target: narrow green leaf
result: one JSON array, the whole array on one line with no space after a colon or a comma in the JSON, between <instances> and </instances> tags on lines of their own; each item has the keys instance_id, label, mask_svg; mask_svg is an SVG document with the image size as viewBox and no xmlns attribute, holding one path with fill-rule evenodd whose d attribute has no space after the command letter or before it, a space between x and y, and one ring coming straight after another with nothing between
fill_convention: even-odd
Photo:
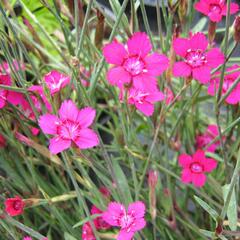
<instances>
[{"instance_id":1,"label":"narrow green leaf","mask_svg":"<svg viewBox=\"0 0 240 240\"><path fill-rule=\"evenodd\" d=\"M66 232L64 232L64 239L67 240L77 240L77 239L68 233Z\"/></svg>"},{"instance_id":2,"label":"narrow green leaf","mask_svg":"<svg viewBox=\"0 0 240 240\"><path fill-rule=\"evenodd\" d=\"M73 228L76 228L83 225L85 223L89 221L90 219L93 220L98 217L102 215L100 214L94 214L89 217L85 218L74 225Z\"/></svg>"},{"instance_id":3,"label":"narrow green leaf","mask_svg":"<svg viewBox=\"0 0 240 240\"><path fill-rule=\"evenodd\" d=\"M194 196L195 199L202 208L210 214L212 218L216 221L216 220L218 217L218 213L205 202L196 196Z\"/></svg>"},{"instance_id":4,"label":"narrow green leaf","mask_svg":"<svg viewBox=\"0 0 240 240\"><path fill-rule=\"evenodd\" d=\"M235 190L233 190L227 211L227 215L229 222L229 226L232 231L236 231L237 229L237 218L238 220L237 213L237 204ZM230 188L230 184L227 184L222 187L223 192L224 202L226 202L228 191L229 193Z\"/></svg>"}]
</instances>

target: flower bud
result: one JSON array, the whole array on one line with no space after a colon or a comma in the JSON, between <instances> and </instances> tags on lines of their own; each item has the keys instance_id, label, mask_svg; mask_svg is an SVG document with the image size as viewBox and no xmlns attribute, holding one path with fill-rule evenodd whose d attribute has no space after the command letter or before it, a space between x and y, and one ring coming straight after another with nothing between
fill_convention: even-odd
<instances>
[{"instance_id":1,"label":"flower bud","mask_svg":"<svg viewBox=\"0 0 240 240\"><path fill-rule=\"evenodd\" d=\"M158 180L158 172L155 170L150 170L148 176L149 193L150 210L150 213L152 220L155 220L157 212L156 205L156 187Z\"/></svg>"},{"instance_id":2,"label":"flower bud","mask_svg":"<svg viewBox=\"0 0 240 240\"><path fill-rule=\"evenodd\" d=\"M158 172L155 170L150 170L148 174L148 184L150 188L155 189L156 186L158 181Z\"/></svg>"},{"instance_id":3,"label":"flower bud","mask_svg":"<svg viewBox=\"0 0 240 240\"><path fill-rule=\"evenodd\" d=\"M238 17L237 15L233 24L234 34L234 40L239 43L240 41L240 14Z\"/></svg>"}]
</instances>

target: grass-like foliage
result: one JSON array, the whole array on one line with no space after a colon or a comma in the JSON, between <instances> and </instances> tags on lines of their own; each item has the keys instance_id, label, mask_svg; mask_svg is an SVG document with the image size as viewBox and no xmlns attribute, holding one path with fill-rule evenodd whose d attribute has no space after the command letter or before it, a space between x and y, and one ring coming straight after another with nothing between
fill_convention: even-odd
<instances>
[{"instance_id":1,"label":"grass-like foliage","mask_svg":"<svg viewBox=\"0 0 240 240\"><path fill-rule=\"evenodd\" d=\"M99 240L104 239L135 240L194 240L211 239L232 240L240 238L239 172L240 168L240 60L238 46L240 39L240 17L235 17L239 10L238 1L206 0L190 1L186 0L168 1L156 0L151 7L145 5L144 0L108 0L105 7L96 0L1 0L0 6L0 239L29 240L33 239L46 240Z\"/></svg>"}]
</instances>

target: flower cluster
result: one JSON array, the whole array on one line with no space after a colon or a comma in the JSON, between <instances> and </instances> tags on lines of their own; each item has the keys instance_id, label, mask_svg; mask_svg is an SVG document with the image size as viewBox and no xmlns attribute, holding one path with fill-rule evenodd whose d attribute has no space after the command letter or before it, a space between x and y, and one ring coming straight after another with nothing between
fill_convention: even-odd
<instances>
[{"instance_id":1,"label":"flower cluster","mask_svg":"<svg viewBox=\"0 0 240 240\"><path fill-rule=\"evenodd\" d=\"M124 45L115 40L111 43L105 45L103 49L103 54L107 62L114 65L107 73L107 78L110 84L118 87L121 92L120 98L127 98L128 103L135 105L138 110L149 116L153 114L154 108L154 103L164 99L163 93L158 90L157 77L161 75L169 66L169 60L165 55L155 52L151 54L150 53L152 49L151 43L147 35L141 32L137 32L127 41L126 45Z\"/></svg>"}]
</instances>

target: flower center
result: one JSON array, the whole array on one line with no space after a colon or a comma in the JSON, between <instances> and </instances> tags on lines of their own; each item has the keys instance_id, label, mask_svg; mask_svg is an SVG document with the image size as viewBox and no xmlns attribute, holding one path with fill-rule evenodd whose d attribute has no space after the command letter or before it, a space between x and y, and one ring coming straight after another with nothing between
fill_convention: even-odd
<instances>
[{"instance_id":1,"label":"flower center","mask_svg":"<svg viewBox=\"0 0 240 240\"><path fill-rule=\"evenodd\" d=\"M123 64L123 66L127 72L128 72L132 75L134 76L140 74L142 71L143 73L144 67L144 62L138 57L134 56L136 57L131 57L127 58Z\"/></svg>"},{"instance_id":2,"label":"flower center","mask_svg":"<svg viewBox=\"0 0 240 240\"><path fill-rule=\"evenodd\" d=\"M15 201L13 204L14 211L15 210L20 210L22 205L21 202L22 201Z\"/></svg>"},{"instance_id":3,"label":"flower center","mask_svg":"<svg viewBox=\"0 0 240 240\"><path fill-rule=\"evenodd\" d=\"M200 164L196 162L194 163L192 163L190 167L191 171L194 173L202 173L203 171L203 166Z\"/></svg>"},{"instance_id":4,"label":"flower center","mask_svg":"<svg viewBox=\"0 0 240 240\"><path fill-rule=\"evenodd\" d=\"M130 215L125 213L120 219L120 222L121 228L126 229L127 229L128 233L131 229L131 227L134 223L134 217Z\"/></svg>"},{"instance_id":5,"label":"flower center","mask_svg":"<svg viewBox=\"0 0 240 240\"><path fill-rule=\"evenodd\" d=\"M209 11L212 13L217 14L221 14L222 10L221 6L218 4L210 4Z\"/></svg>"},{"instance_id":6,"label":"flower center","mask_svg":"<svg viewBox=\"0 0 240 240\"><path fill-rule=\"evenodd\" d=\"M207 63L206 57L202 50L200 49L195 50L189 49L188 48L187 53L185 58L185 62L191 66L191 67L196 68L194 67L199 67L205 64L206 63Z\"/></svg>"},{"instance_id":7,"label":"flower center","mask_svg":"<svg viewBox=\"0 0 240 240\"><path fill-rule=\"evenodd\" d=\"M80 128L79 124L68 120L67 120L59 124L58 131L57 131L60 136L61 137L68 140L72 140L77 139L75 138L79 136L79 132Z\"/></svg>"}]
</instances>

